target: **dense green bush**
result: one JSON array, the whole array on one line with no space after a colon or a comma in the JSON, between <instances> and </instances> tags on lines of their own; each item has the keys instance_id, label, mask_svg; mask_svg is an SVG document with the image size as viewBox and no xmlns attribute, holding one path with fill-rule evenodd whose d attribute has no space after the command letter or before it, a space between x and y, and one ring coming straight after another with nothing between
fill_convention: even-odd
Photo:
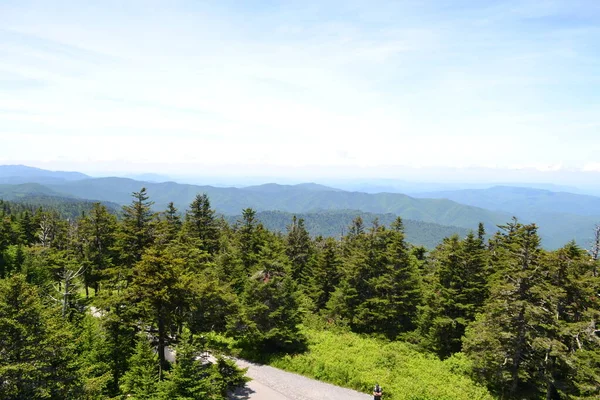
<instances>
[{"instance_id":1,"label":"dense green bush","mask_svg":"<svg viewBox=\"0 0 600 400\"><path fill-rule=\"evenodd\" d=\"M458 355L444 361L417 351L411 345L401 342L393 342L363 337L357 334L310 330L306 328L305 333L309 340L309 351L303 354L282 356L271 361L273 366L335 384L352 388L364 392L370 392L375 382L383 386L386 400L457 400L464 399L473 400L493 398L486 389L476 384L465 374L470 368L467 359Z\"/></svg>"}]
</instances>

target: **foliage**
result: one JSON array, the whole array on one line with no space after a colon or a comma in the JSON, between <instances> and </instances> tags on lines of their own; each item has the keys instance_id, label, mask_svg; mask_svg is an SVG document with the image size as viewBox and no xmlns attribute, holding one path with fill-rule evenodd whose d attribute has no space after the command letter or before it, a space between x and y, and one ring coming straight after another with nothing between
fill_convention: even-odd
<instances>
[{"instance_id":1,"label":"foliage","mask_svg":"<svg viewBox=\"0 0 600 400\"><path fill-rule=\"evenodd\" d=\"M352 388L364 392L370 392L375 382L379 382L388 400L460 400L493 399L486 389L477 385L461 372L469 367L462 365L468 362L464 359L441 361L432 356L420 353L407 344L400 342L389 342L360 336L356 334L324 331L305 330L309 343L309 351L303 354L282 356L271 361L271 365L335 384Z\"/></svg>"}]
</instances>

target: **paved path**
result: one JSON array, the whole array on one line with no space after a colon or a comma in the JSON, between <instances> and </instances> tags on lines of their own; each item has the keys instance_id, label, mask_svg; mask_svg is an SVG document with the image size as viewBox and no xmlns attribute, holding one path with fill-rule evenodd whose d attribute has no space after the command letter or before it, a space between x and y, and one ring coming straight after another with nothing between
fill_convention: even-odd
<instances>
[{"instance_id":1,"label":"paved path","mask_svg":"<svg viewBox=\"0 0 600 400\"><path fill-rule=\"evenodd\" d=\"M247 376L253 379L246 386L230 396L230 400L363 400L372 399L371 395L366 394L310 379L303 376L287 372L268 366L255 364L242 360L237 360L237 365L243 368L248 367Z\"/></svg>"}]
</instances>

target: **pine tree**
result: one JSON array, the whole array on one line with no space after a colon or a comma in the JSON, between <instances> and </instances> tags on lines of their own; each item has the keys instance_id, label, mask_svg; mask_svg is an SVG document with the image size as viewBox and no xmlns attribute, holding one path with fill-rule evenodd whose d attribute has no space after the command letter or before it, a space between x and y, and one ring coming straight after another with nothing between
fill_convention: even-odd
<instances>
[{"instance_id":1,"label":"pine tree","mask_svg":"<svg viewBox=\"0 0 600 400\"><path fill-rule=\"evenodd\" d=\"M200 352L198 347L194 342L191 333L185 328L183 334L179 343L176 347L176 361L173 370L167 375L167 379L161 382L159 389L163 399L196 400L207 400L220 398L220 392L215 390L215 386L211 380L213 371L211 364L204 364L199 357Z\"/></svg>"},{"instance_id":2,"label":"pine tree","mask_svg":"<svg viewBox=\"0 0 600 400\"><path fill-rule=\"evenodd\" d=\"M106 332L102 327L99 319L90 312L88 312L82 317L79 329L77 343L82 376L84 377L84 391L86 400L99 399L104 399L109 393L109 384L111 380L111 374L109 361L110 357L110 350L107 345L108 341L106 336Z\"/></svg>"},{"instance_id":3,"label":"pine tree","mask_svg":"<svg viewBox=\"0 0 600 400\"><path fill-rule=\"evenodd\" d=\"M213 255L217 253L219 245L219 230L214 210L211 208L209 199L206 194L198 194L186 212L184 227L185 234L190 237L198 240L199 248Z\"/></svg>"},{"instance_id":4,"label":"pine tree","mask_svg":"<svg viewBox=\"0 0 600 400\"><path fill-rule=\"evenodd\" d=\"M333 238L328 238L320 243L320 247L314 269L312 284L313 289L311 293L317 309L320 310L324 309L332 294L339 283L341 278L340 266L341 262L338 253L339 251L337 242Z\"/></svg>"},{"instance_id":5,"label":"pine tree","mask_svg":"<svg viewBox=\"0 0 600 400\"><path fill-rule=\"evenodd\" d=\"M600 338L596 329L596 323L600 318L600 301L597 297L597 290L600 286L600 279L594 275L594 267L586 253L573 242L550 254L547 261L551 269L550 280L554 303L553 308L558 324L549 334L551 346L548 346L543 373L547 399L559 396L563 398L591 399L600 396Z\"/></svg>"},{"instance_id":6,"label":"pine tree","mask_svg":"<svg viewBox=\"0 0 600 400\"><path fill-rule=\"evenodd\" d=\"M157 356L150 345L149 339L143 334L138 335L135 350L129 361L129 368L123 377L121 386L123 394L129 398L137 400L147 400L155 398L158 386L159 376L158 363Z\"/></svg>"},{"instance_id":7,"label":"pine tree","mask_svg":"<svg viewBox=\"0 0 600 400\"><path fill-rule=\"evenodd\" d=\"M162 379L163 371L169 367L165 358L165 348L171 342L176 325L175 317L177 308L181 300L187 297L181 287L181 279L185 274L184 259L172 257L172 253L151 248L134 267L131 285L128 291L135 302L140 315L146 323L151 324L156 330L157 347L159 362L159 375Z\"/></svg>"},{"instance_id":8,"label":"pine tree","mask_svg":"<svg viewBox=\"0 0 600 400\"><path fill-rule=\"evenodd\" d=\"M411 254L404 240L403 225L399 217L388 231L375 220L373 226L367 234L360 233L361 229L352 229L348 237L344 238L346 251L342 281L332 296L327 306L330 315L337 316L349 322L352 329L357 332L385 334L388 338L394 338L399 334L413 329L416 322L416 312L421 300L420 293L420 280L417 260ZM355 219L354 226L358 225Z\"/></svg>"},{"instance_id":9,"label":"pine tree","mask_svg":"<svg viewBox=\"0 0 600 400\"><path fill-rule=\"evenodd\" d=\"M122 377L128 369L128 362L134 350L139 321L137 317L137 311L132 303L132 299L129 292L118 288L112 290L100 291L99 296L94 299L98 308L96 312L100 320L105 339L105 344L108 354L107 362L109 366L111 377L107 390L109 397L114 397L120 394L120 386Z\"/></svg>"},{"instance_id":10,"label":"pine tree","mask_svg":"<svg viewBox=\"0 0 600 400\"><path fill-rule=\"evenodd\" d=\"M481 241L472 232L461 242L457 235L445 239L432 255L434 267L433 284L424 309L420 328L429 347L436 351L440 357L445 358L460 351L462 346L462 339L467 325L475 320L476 314L480 311L487 296L486 254Z\"/></svg>"},{"instance_id":11,"label":"pine tree","mask_svg":"<svg viewBox=\"0 0 600 400\"><path fill-rule=\"evenodd\" d=\"M390 338L395 338L399 333L411 330L416 322L417 307L420 302L420 281L416 263L411 259L409 251L404 239L403 225L399 217L389 231L375 223L370 233L366 253L362 258L363 262L354 265L354 275L349 282L354 285L360 299L353 311L352 325L354 330L359 332L376 333L383 333Z\"/></svg>"},{"instance_id":12,"label":"pine tree","mask_svg":"<svg viewBox=\"0 0 600 400\"><path fill-rule=\"evenodd\" d=\"M177 239L181 231L182 223L179 213L173 202L170 202L166 210L161 215L160 221L157 228L156 239L158 245L165 246L176 239Z\"/></svg>"},{"instance_id":13,"label":"pine tree","mask_svg":"<svg viewBox=\"0 0 600 400\"><path fill-rule=\"evenodd\" d=\"M117 247L123 268L123 272L126 277L129 277L129 272L135 263L140 261L145 250L150 247L154 239L154 222L155 216L151 208L154 203L150 201L145 188L141 188L140 192L135 192L132 194L133 200L131 204L122 208L123 217L117 237Z\"/></svg>"},{"instance_id":14,"label":"pine tree","mask_svg":"<svg viewBox=\"0 0 600 400\"><path fill-rule=\"evenodd\" d=\"M302 218L298 219L294 215L291 225L288 226L288 231L286 239L286 253L290 259L292 270L292 277L300 287L306 287L309 283L312 273L312 269L314 262L314 250L311 238L304 225L304 221Z\"/></svg>"},{"instance_id":15,"label":"pine tree","mask_svg":"<svg viewBox=\"0 0 600 400\"><path fill-rule=\"evenodd\" d=\"M8 399L75 398L81 394L81 383L75 357L75 349L72 331L69 324L62 320L54 310L44 308L36 288L26 283L24 276L16 274L0 283L0 355L0 398Z\"/></svg>"},{"instance_id":16,"label":"pine tree","mask_svg":"<svg viewBox=\"0 0 600 400\"><path fill-rule=\"evenodd\" d=\"M495 235L493 248L496 255L493 260L495 273L491 278L490 295L484 306L483 311L467 329L463 348L468 357L472 360L477 374L504 397L511 398L536 397L542 392L539 371L543 370L548 348L553 345L550 333L555 327L556 322L552 310L547 306L553 303L552 292L546 278L549 273L547 266L542 263L542 252L540 248L540 239L535 225L523 225L515 221L499 228L504 232Z\"/></svg>"},{"instance_id":17,"label":"pine tree","mask_svg":"<svg viewBox=\"0 0 600 400\"><path fill-rule=\"evenodd\" d=\"M260 256L260 252L265 240L266 233L262 226L256 219L256 212L249 208L242 211L242 220L237 222L232 238L232 243L224 246L226 252L220 256L221 271L222 279L230 282L234 291L239 295L243 292L248 278L258 269L258 264Z\"/></svg>"},{"instance_id":18,"label":"pine tree","mask_svg":"<svg viewBox=\"0 0 600 400\"><path fill-rule=\"evenodd\" d=\"M109 213L105 206L99 203L95 203L89 214L83 218L80 223L83 258L85 267L84 282L87 298L89 295L88 287L93 287L96 294L100 289L100 281L106 277L107 273L112 267L115 254L113 249L117 227L116 217Z\"/></svg>"},{"instance_id":19,"label":"pine tree","mask_svg":"<svg viewBox=\"0 0 600 400\"><path fill-rule=\"evenodd\" d=\"M25 245L29 245L33 244L37 242L37 235L38 225L35 219L27 209L22 214L18 220L20 235L20 243Z\"/></svg>"},{"instance_id":20,"label":"pine tree","mask_svg":"<svg viewBox=\"0 0 600 400\"><path fill-rule=\"evenodd\" d=\"M303 346L304 338L300 333L298 328L301 318L298 305L297 290L295 282L291 279L290 268L282 244L277 242L277 239L272 238L267 245L263 246L260 256L259 269L247 282L242 298L245 316L250 325L243 334L245 345L269 353L284 351L293 351Z\"/></svg>"}]
</instances>

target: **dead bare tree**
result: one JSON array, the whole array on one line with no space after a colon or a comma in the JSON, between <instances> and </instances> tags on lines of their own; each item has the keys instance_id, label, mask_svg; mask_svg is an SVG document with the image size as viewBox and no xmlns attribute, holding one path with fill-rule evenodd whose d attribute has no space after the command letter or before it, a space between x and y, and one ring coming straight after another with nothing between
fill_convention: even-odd
<instances>
[{"instance_id":1,"label":"dead bare tree","mask_svg":"<svg viewBox=\"0 0 600 400\"><path fill-rule=\"evenodd\" d=\"M54 235L54 225L52 221L47 214L44 214L40 221L40 230L38 235L40 242L43 247L49 247Z\"/></svg>"},{"instance_id":2,"label":"dead bare tree","mask_svg":"<svg viewBox=\"0 0 600 400\"><path fill-rule=\"evenodd\" d=\"M81 266L77 271L70 270L65 268L60 275L62 284L57 290L63 299L58 299L51 296L55 301L62 303L62 315L64 319L66 316L69 305L69 297L75 293L72 290L75 286L72 284L73 280L81 276L85 271L85 267ZM62 286L62 292L60 291Z\"/></svg>"}]
</instances>

